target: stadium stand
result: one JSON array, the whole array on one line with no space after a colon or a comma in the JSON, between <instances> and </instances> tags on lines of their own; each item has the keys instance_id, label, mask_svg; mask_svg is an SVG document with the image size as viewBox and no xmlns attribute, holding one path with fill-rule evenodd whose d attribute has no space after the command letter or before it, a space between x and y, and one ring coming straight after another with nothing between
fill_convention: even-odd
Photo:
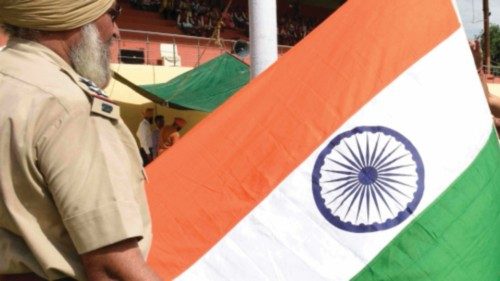
<instances>
[{"instance_id":1,"label":"stadium stand","mask_svg":"<svg viewBox=\"0 0 500 281\"><path fill-rule=\"evenodd\" d=\"M146 9L139 9L138 3L131 3L127 0L124 0L120 2L123 9L123 16L118 19L118 24L121 30L121 39L115 47L113 53L119 57L118 62L132 61L122 53L128 54L132 53L122 51L137 51L138 57L142 57L144 60L136 60L137 64L143 62L147 64L160 65L170 65L194 67L207 61L219 55L225 51L230 51L235 41L239 39L249 40L236 30L223 30L220 35L221 39L221 47L215 41L205 37L191 36L184 35L177 25L176 21L172 19L165 19L159 12ZM165 44L174 45L176 54L172 58L162 55L162 43L165 50ZM179 58L179 61L172 62L174 58Z\"/></svg>"},{"instance_id":2,"label":"stadium stand","mask_svg":"<svg viewBox=\"0 0 500 281\"><path fill-rule=\"evenodd\" d=\"M166 19L167 25L173 26L173 20L179 31L187 35L210 37L213 33L220 19L221 19L220 27L222 32L233 32L236 37L243 38L247 38L249 32L248 3L245 1L235 1L235 4L225 4L220 1L206 0L179 0L175 1L171 0L153 1L147 0L129 0L130 6L137 10L147 11L159 13ZM309 33L326 15L321 15L318 19L318 11L313 12L311 17L303 15L302 10L311 11L311 8L306 7L292 1L279 1L279 19L278 23L279 37L280 44L293 45L299 41ZM228 34L224 34L223 37L228 39Z\"/></svg>"},{"instance_id":3,"label":"stadium stand","mask_svg":"<svg viewBox=\"0 0 500 281\"><path fill-rule=\"evenodd\" d=\"M120 18L118 22L122 32L122 39L115 52L122 62L132 62L125 57L133 52L127 51L143 52L142 58L135 61L139 63L166 65L187 66L194 67L211 59L225 51L231 52L233 46L236 40L248 41L248 0L233 0L231 5L225 7L228 1L216 0L164 0L160 1L142 0L121 0L120 3L124 10L124 16ZM278 38L281 45L278 54L282 54L306 35L331 12L327 9L304 5L299 6L298 1L280 0L278 4ZM162 44L174 45L176 54L170 59L161 54ZM217 24L221 18L219 40L206 40L214 35L214 28ZM249 58L242 58L246 63L250 63ZM229 13L224 13L226 7Z\"/></svg>"}]
</instances>

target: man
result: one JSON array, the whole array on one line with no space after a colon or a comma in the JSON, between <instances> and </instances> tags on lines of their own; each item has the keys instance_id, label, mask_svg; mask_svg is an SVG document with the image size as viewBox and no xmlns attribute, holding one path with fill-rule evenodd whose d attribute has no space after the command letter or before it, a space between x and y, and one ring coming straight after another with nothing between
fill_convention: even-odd
<instances>
[{"instance_id":1,"label":"man","mask_svg":"<svg viewBox=\"0 0 500 281\"><path fill-rule=\"evenodd\" d=\"M495 124L498 130L500 131L500 97L495 96L491 94L489 94L488 97L488 102L490 106L490 108L494 117Z\"/></svg>"},{"instance_id":2,"label":"man","mask_svg":"<svg viewBox=\"0 0 500 281\"><path fill-rule=\"evenodd\" d=\"M140 150L140 154L142 158L143 162L143 166L147 165L153 160L153 156L152 149L153 151L152 135L152 131L151 126L153 122L154 108L147 108L143 113L143 119L140 124L137 130L136 135L139 141Z\"/></svg>"},{"instance_id":3,"label":"man","mask_svg":"<svg viewBox=\"0 0 500 281\"><path fill-rule=\"evenodd\" d=\"M173 122L171 126L167 126L162 129L160 133L159 150L159 154L160 154L174 145L180 138L180 136L179 131L185 126L186 122L183 118L175 117Z\"/></svg>"},{"instance_id":4,"label":"man","mask_svg":"<svg viewBox=\"0 0 500 281\"><path fill-rule=\"evenodd\" d=\"M493 116L494 122L496 128L499 133L498 137L500 142L500 97L496 96L493 95L488 92L487 97L488 102Z\"/></svg>"},{"instance_id":5,"label":"man","mask_svg":"<svg viewBox=\"0 0 500 281\"><path fill-rule=\"evenodd\" d=\"M153 155L153 159L157 157L158 155L159 147L160 133L163 128L165 124L163 115L158 115L154 117L154 119L155 127L152 132L152 137Z\"/></svg>"},{"instance_id":6,"label":"man","mask_svg":"<svg viewBox=\"0 0 500 281\"><path fill-rule=\"evenodd\" d=\"M0 20L10 37L7 47L0 53L0 153L0 273L0 280L160 280L144 262L151 242L151 229L148 208L143 187L144 177L134 139L119 116L118 107L107 100L101 89L107 85L110 79L109 48L112 41L119 36L115 21L121 10L113 0L42 0L32 1L4 0L0 3Z\"/></svg>"}]
</instances>

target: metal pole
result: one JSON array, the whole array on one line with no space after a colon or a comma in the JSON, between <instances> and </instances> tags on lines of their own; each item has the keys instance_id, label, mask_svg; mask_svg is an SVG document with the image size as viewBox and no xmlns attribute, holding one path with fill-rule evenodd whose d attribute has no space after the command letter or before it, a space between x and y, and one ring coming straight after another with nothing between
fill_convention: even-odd
<instances>
[{"instance_id":1,"label":"metal pole","mask_svg":"<svg viewBox=\"0 0 500 281\"><path fill-rule=\"evenodd\" d=\"M176 46L175 39L174 37L172 46L173 50L173 54L174 66L175 67L177 66L176 55L177 57Z\"/></svg>"},{"instance_id":2,"label":"metal pole","mask_svg":"<svg viewBox=\"0 0 500 281\"><path fill-rule=\"evenodd\" d=\"M146 35L146 52L145 56L146 54L145 63L146 65L150 64L149 61L149 52L150 48L149 35Z\"/></svg>"},{"instance_id":3,"label":"metal pole","mask_svg":"<svg viewBox=\"0 0 500 281\"><path fill-rule=\"evenodd\" d=\"M278 56L277 51L277 15L276 0L249 0L250 44L251 72L252 79L254 78L266 69L277 60Z\"/></svg>"},{"instance_id":4,"label":"metal pole","mask_svg":"<svg viewBox=\"0 0 500 281\"><path fill-rule=\"evenodd\" d=\"M483 64L486 68L485 70L485 74L490 74L491 72L491 57L490 44L489 23L489 18L490 14L489 9L489 1L487 0L483 0L483 6L484 28L483 41L484 51Z\"/></svg>"},{"instance_id":5,"label":"metal pole","mask_svg":"<svg viewBox=\"0 0 500 281\"><path fill-rule=\"evenodd\" d=\"M200 65L201 54L200 53L200 39L197 39L196 42L196 66Z\"/></svg>"}]
</instances>

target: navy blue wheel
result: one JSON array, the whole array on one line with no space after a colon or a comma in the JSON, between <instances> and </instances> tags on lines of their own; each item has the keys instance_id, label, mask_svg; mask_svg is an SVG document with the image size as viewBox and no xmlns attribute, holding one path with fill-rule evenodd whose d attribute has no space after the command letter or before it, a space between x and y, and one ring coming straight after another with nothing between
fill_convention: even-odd
<instances>
[{"instance_id":1,"label":"navy blue wheel","mask_svg":"<svg viewBox=\"0 0 500 281\"><path fill-rule=\"evenodd\" d=\"M392 129L380 126L363 126L337 135L322 151L316 161L312 178L314 199L321 214L333 225L344 230L357 233L378 231L394 227L403 221L415 211L422 197L424 189L424 167L419 153L410 141L404 136Z\"/></svg>"}]
</instances>

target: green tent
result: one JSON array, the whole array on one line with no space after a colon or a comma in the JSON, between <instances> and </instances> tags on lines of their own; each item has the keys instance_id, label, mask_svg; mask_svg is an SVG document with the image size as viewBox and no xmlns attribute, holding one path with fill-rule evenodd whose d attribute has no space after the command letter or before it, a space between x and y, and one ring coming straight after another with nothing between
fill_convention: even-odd
<instances>
[{"instance_id":1,"label":"green tent","mask_svg":"<svg viewBox=\"0 0 500 281\"><path fill-rule=\"evenodd\" d=\"M180 75L166 83L139 86L148 93L140 92L146 97L158 103L168 105L169 107L181 109L192 109L207 112L211 112L225 101L250 81L250 73L248 65L228 53L224 53L218 57L207 62L187 72Z\"/></svg>"}]
</instances>

